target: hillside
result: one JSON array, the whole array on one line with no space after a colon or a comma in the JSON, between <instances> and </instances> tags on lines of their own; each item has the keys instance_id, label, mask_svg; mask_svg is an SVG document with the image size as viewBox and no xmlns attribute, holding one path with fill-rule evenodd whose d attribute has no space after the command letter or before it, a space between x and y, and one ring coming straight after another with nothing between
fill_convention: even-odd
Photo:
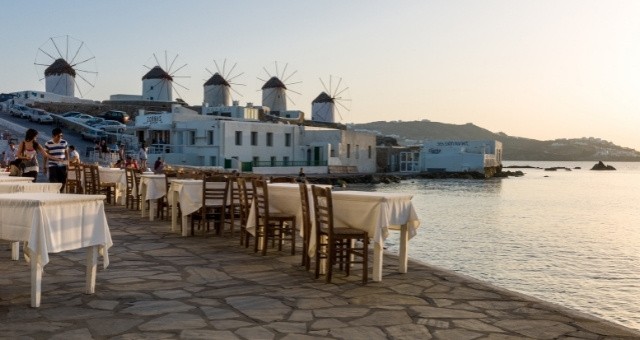
<instances>
[{"instance_id":1,"label":"hillside","mask_svg":"<svg viewBox=\"0 0 640 340\"><path fill-rule=\"evenodd\" d=\"M622 147L598 138L562 139L543 141L525 138L510 136L504 133L495 133L470 123L460 125L423 121L397 121L391 122L381 121L359 124L350 124L349 128L356 130L364 130L374 132L380 135L394 137L402 145L415 145L424 140L444 139L453 140L475 140L490 139L502 141L504 150L504 160L581 161L640 161L640 152L629 148Z\"/></svg>"}]
</instances>

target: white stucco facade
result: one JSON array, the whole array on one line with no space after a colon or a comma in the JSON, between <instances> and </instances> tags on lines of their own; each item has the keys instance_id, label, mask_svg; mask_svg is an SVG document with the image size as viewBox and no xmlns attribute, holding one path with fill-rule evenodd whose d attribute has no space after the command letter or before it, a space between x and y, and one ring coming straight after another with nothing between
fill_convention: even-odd
<instances>
[{"instance_id":1,"label":"white stucco facade","mask_svg":"<svg viewBox=\"0 0 640 340\"><path fill-rule=\"evenodd\" d=\"M205 85L204 88L203 103L213 107L220 106L230 106L231 100L230 87L226 85Z\"/></svg>"},{"instance_id":2,"label":"white stucco facade","mask_svg":"<svg viewBox=\"0 0 640 340\"><path fill-rule=\"evenodd\" d=\"M286 96L286 89L282 87L270 87L262 89L262 105L269 107L271 111L287 111Z\"/></svg>"},{"instance_id":3,"label":"white stucco facade","mask_svg":"<svg viewBox=\"0 0 640 340\"><path fill-rule=\"evenodd\" d=\"M45 88L46 92L64 96L74 97L75 93L75 79L71 75L64 73L60 74L55 74L49 75L45 77Z\"/></svg>"},{"instance_id":4,"label":"white stucco facade","mask_svg":"<svg viewBox=\"0 0 640 340\"><path fill-rule=\"evenodd\" d=\"M431 141L427 141L423 144L420 155L421 171L468 172L477 172L484 173L486 168L491 168L500 167L502 163L502 143L498 141L492 140L475 141L471 140L435 140Z\"/></svg>"}]
</instances>

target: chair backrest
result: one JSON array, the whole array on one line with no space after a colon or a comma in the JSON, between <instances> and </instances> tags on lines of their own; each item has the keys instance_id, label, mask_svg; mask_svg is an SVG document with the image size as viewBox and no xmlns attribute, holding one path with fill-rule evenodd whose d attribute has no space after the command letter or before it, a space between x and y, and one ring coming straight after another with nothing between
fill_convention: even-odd
<instances>
[{"instance_id":1,"label":"chair backrest","mask_svg":"<svg viewBox=\"0 0 640 340\"><path fill-rule=\"evenodd\" d=\"M82 174L84 175L85 189L85 194L98 194L100 190L99 174L97 165L85 164L82 167Z\"/></svg>"},{"instance_id":2,"label":"chair backrest","mask_svg":"<svg viewBox=\"0 0 640 340\"><path fill-rule=\"evenodd\" d=\"M312 194L313 198L316 227L316 236L321 232L328 233L331 237L333 233L333 210L331 188L329 187L323 187L312 185Z\"/></svg>"},{"instance_id":3,"label":"chair backrest","mask_svg":"<svg viewBox=\"0 0 640 340\"><path fill-rule=\"evenodd\" d=\"M127 194L131 194L137 184L135 174L135 169L131 168L127 168L125 169L126 181L126 186Z\"/></svg>"},{"instance_id":4,"label":"chair backrest","mask_svg":"<svg viewBox=\"0 0 640 340\"><path fill-rule=\"evenodd\" d=\"M255 206L256 226L260 224L260 218L264 221L269 219L268 191L267 182L263 179L253 179L252 183L253 185L253 197L255 201Z\"/></svg>"},{"instance_id":5,"label":"chair backrest","mask_svg":"<svg viewBox=\"0 0 640 340\"><path fill-rule=\"evenodd\" d=\"M246 225L250 211L251 203L247 195L247 185L246 179L241 177L235 178L235 182L237 186L237 190L239 198L241 222L244 225Z\"/></svg>"},{"instance_id":6,"label":"chair backrest","mask_svg":"<svg viewBox=\"0 0 640 340\"><path fill-rule=\"evenodd\" d=\"M220 206L218 205L227 206L228 201L229 183L227 178L223 176L215 175L217 176L203 176L203 183L202 198L203 206Z\"/></svg>"},{"instance_id":7,"label":"chair backrest","mask_svg":"<svg viewBox=\"0 0 640 340\"><path fill-rule=\"evenodd\" d=\"M82 193L82 169L80 163L75 165L69 166L68 170L68 174L65 186L66 192L77 193Z\"/></svg>"},{"instance_id":8,"label":"chair backrest","mask_svg":"<svg viewBox=\"0 0 640 340\"><path fill-rule=\"evenodd\" d=\"M303 225L305 236L308 233L311 227L311 223L310 204L309 198L308 187L306 183L302 182L303 183L299 183L299 189L300 193L302 210Z\"/></svg>"}]
</instances>

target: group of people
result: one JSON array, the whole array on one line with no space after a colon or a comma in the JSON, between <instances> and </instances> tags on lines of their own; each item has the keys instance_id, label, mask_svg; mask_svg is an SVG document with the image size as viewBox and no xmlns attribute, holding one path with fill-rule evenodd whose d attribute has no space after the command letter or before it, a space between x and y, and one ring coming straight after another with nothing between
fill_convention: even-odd
<instances>
[{"instance_id":1,"label":"group of people","mask_svg":"<svg viewBox=\"0 0 640 340\"><path fill-rule=\"evenodd\" d=\"M9 142L9 147L4 153L4 159L11 169L15 169L24 177L32 177L34 182L36 182L40 168L37 155L40 154L44 161L43 170L44 174L48 176L50 182L62 184L61 191L63 191L66 182L68 166L80 163L80 156L74 146L70 146L67 141L62 138L63 134L61 128L54 128L52 132L52 138L41 145L37 140L38 131L34 129L27 129L24 140L20 142L17 148L13 142Z\"/></svg>"}]
</instances>

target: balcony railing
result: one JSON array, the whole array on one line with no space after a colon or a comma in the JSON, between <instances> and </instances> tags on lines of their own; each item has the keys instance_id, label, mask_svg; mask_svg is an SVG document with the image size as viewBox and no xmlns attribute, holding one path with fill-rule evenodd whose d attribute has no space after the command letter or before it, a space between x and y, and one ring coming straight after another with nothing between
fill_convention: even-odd
<instances>
[{"instance_id":1,"label":"balcony railing","mask_svg":"<svg viewBox=\"0 0 640 340\"><path fill-rule=\"evenodd\" d=\"M289 167L312 166L327 166L329 162L325 161L262 161L252 162L253 167Z\"/></svg>"}]
</instances>

